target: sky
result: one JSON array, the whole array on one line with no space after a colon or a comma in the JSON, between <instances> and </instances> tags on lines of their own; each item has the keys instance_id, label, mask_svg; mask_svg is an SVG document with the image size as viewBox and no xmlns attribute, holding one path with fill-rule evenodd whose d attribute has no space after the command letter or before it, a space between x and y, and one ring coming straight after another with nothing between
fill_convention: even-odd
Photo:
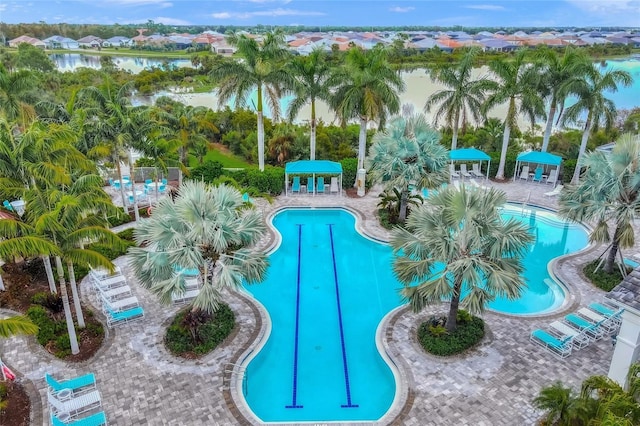
<instances>
[{"instance_id":1,"label":"sky","mask_svg":"<svg viewBox=\"0 0 640 426\"><path fill-rule=\"evenodd\" d=\"M399 26L405 25L483 27L497 26L510 27L599 27L609 26L640 27L640 0L424 0L402 1L378 0L0 0L0 23L29 23L43 21L50 24L63 22L68 23L120 24L145 23L149 20L169 25L253 25L260 24L278 26L302 25L311 26Z\"/></svg>"}]
</instances>

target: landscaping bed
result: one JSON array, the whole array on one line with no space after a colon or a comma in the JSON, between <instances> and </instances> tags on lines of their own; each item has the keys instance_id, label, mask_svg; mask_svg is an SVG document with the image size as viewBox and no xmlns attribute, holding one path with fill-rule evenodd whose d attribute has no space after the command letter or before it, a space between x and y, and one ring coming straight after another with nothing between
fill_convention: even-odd
<instances>
[{"instance_id":1,"label":"landscaping bed","mask_svg":"<svg viewBox=\"0 0 640 426\"><path fill-rule=\"evenodd\" d=\"M598 271L594 272L600 260L595 260L584 265L583 272L586 278L591 281L592 284L601 289L607 292L611 291L616 286L624 279L617 265L614 268L613 272L610 274L605 272L602 265ZM625 265L626 272L629 273L634 269Z\"/></svg>"},{"instance_id":2,"label":"landscaping bed","mask_svg":"<svg viewBox=\"0 0 640 426\"><path fill-rule=\"evenodd\" d=\"M458 311L457 328L453 333L448 333L445 328L446 320L446 316L433 316L419 326L417 334L418 340L424 350L431 354L441 356L446 356L455 355L463 352L476 345L484 336L484 323L482 319L471 315L464 311Z\"/></svg>"},{"instance_id":3,"label":"landscaping bed","mask_svg":"<svg viewBox=\"0 0 640 426\"><path fill-rule=\"evenodd\" d=\"M23 426L28 426L30 423L30 401L28 395L21 384L13 382L0 382L0 407L5 406L0 411L0 425Z\"/></svg>"},{"instance_id":4,"label":"landscaping bed","mask_svg":"<svg viewBox=\"0 0 640 426\"><path fill-rule=\"evenodd\" d=\"M235 326L235 316L229 306L222 303L216 313L212 315L207 314L203 311L192 311L190 307L178 313L173 320L166 332L164 341L166 346L171 353L177 356L189 359L198 358L212 351L230 335Z\"/></svg>"}]
</instances>

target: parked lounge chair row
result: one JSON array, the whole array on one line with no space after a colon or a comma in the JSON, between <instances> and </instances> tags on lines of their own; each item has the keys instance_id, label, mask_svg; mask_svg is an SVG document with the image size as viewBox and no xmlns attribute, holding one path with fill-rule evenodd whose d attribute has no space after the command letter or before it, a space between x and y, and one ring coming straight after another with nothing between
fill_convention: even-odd
<instances>
[{"instance_id":1,"label":"parked lounge chair row","mask_svg":"<svg viewBox=\"0 0 640 426\"><path fill-rule=\"evenodd\" d=\"M325 188L325 184L324 177L318 177L314 186L314 177L308 177L307 179L306 192L310 194L322 194L326 193ZM301 193L301 186L300 176L294 176L291 187L291 193ZM338 177L331 177L331 180L329 192L338 194L340 190L339 191Z\"/></svg>"},{"instance_id":2,"label":"parked lounge chair row","mask_svg":"<svg viewBox=\"0 0 640 426\"><path fill-rule=\"evenodd\" d=\"M110 327L121 324L140 318L144 316L144 312L137 298L132 292L125 278L118 268L112 275L107 272L108 271L92 269L91 274L98 297L102 305L102 309L107 319L107 326Z\"/></svg>"},{"instance_id":3,"label":"parked lounge chair row","mask_svg":"<svg viewBox=\"0 0 640 426\"><path fill-rule=\"evenodd\" d=\"M108 425L104 411L97 411L101 406L101 397L99 391L97 390L95 377L93 374L89 374L64 381L57 381L47 373L44 377L48 387L47 396L50 412L51 424L54 426L71 425L78 426L97 426ZM81 417L79 416L94 411L94 413Z\"/></svg>"},{"instance_id":4,"label":"parked lounge chair row","mask_svg":"<svg viewBox=\"0 0 640 426\"><path fill-rule=\"evenodd\" d=\"M556 185L558 181L558 168L551 169L548 175L544 173L544 168L541 166L536 167L534 171L530 172L530 165L523 165L519 174L518 177L519 180L529 181L539 183L544 183Z\"/></svg>"},{"instance_id":5,"label":"parked lounge chair row","mask_svg":"<svg viewBox=\"0 0 640 426\"><path fill-rule=\"evenodd\" d=\"M472 163L472 170L467 170L467 166L465 163L460 164L460 169L456 170L455 166L452 162L450 165L450 173L451 177L456 178L463 178L484 177L480 170L480 163Z\"/></svg>"},{"instance_id":6,"label":"parked lounge chair row","mask_svg":"<svg viewBox=\"0 0 640 426\"><path fill-rule=\"evenodd\" d=\"M567 314L561 321L553 321L547 330L537 329L532 332L530 338L532 342L541 346L556 356L564 358L570 355L572 351L584 348L591 342L598 340L605 336L617 333L621 323L621 315L623 310L606 302L601 303L591 303L588 307L579 309L576 313Z\"/></svg>"}]
</instances>

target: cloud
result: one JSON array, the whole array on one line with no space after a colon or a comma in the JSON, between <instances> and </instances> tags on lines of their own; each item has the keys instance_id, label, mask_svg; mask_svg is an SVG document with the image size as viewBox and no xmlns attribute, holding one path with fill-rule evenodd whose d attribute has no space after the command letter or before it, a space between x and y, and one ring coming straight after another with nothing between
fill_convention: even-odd
<instances>
[{"instance_id":1,"label":"cloud","mask_svg":"<svg viewBox=\"0 0 640 426\"><path fill-rule=\"evenodd\" d=\"M0 12L5 11L7 6L6 4L2 3L0 3Z\"/></svg>"},{"instance_id":2,"label":"cloud","mask_svg":"<svg viewBox=\"0 0 640 426\"><path fill-rule=\"evenodd\" d=\"M322 16L327 15L323 12L278 8L276 9L266 10L251 12L217 12L210 15L216 19L249 19L255 17L270 17L293 16Z\"/></svg>"},{"instance_id":3,"label":"cloud","mask_svg":"<svg viewBox=\"0 0 640 426\"><path fill-rule=\"evenodd\" d=\"M410 6L408 7L403 7L395 6L397 7L393 7L389 8L389 11L397 13L406 13L416 9L415 8Z\"/></svg>"},{"instance_id":4,"label":"cloud","mask_svg":"<svg viewBox=\"0 0 640 426\"><path fill-rule=\"evenodd\" d=\"M569 3L581 9L591 13L626 12L635 13L637 17L640 12L640 1L636 0L592 0L588 1L582 0L565 0Z\"/></svg>"},{"instance_id":5,"label":"cloud","mask_svg":"<svg viewBox=\"0 0 640 426\"><path fill-rule=\"evenodd\" d=\"M501 11L505 10L505 7L497 5L483 4L485 5L474 5L464 6L465 8L472 9L480 10L495 11Z\"/></svg>"},{"instance_id":6,"label":"cloud","mask_svg":"<svg viewBox=\"0 0 640 426\"><path fill-rule=\"evenodd\" d=\"M156 6L162 8L172 7L174 3L164 0L106 0L105 3L109 3L118 5L123 6L129 6L133 7L138 6Z\"/></svg>"}]
</instances>

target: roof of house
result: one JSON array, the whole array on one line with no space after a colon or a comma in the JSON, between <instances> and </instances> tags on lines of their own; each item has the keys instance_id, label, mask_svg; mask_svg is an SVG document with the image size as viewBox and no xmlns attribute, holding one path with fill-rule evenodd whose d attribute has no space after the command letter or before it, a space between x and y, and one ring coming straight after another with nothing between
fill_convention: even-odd
<instances>
[{"instance_id":1,"label":"roof of house","mask_svg":"<svg viewBox=\"0 0 640 426\"><path fill-rule=\"evenodd\" d=\"M609 298L636 310L640 312L640 268L636 268L630 273L612 290L605 296Z\"/></svg>"},{"instance_id":2,"label":"roof of house","mask_svg":"<svg viewBox=\"0 0 640 426\"><path fill-rule=\"evenodd\" d=\"M94 41L101 42L102 42L102 39L96 36L90 35L88 35L77 40L78 43L90 43Z\"/></svg>"},{"instance_id":3,"label":"roof of house","mask_svg":"<svg viewBox=\"0 0 640 426\"><path fill-rule=\"evenodd\" d=\"M120 36L114 36L104 41L106 41L111 43L122 42L128 42L130 39L128 37Z\"/></svg>"},{"instance_id":4,"label":"roof of house","mask_svg":"<svg viewBox=\"0 0 640 426\"><path fill-rule=\"evenodd\" d=\"M48 42L53 42L64 43L75 42L77 41L70 38L58 35L54 35L43 40L43 42L47 43Z\"/></svg>"},{"instance_id":5,"label":"roof of house","mask_svg":"<svg viewBox=\"0 0 640 426\"><path fill-rule=\"evenodd\" d=\"M43 41L39 39L25 35L23 35L9 41L10 44L26 43L34 45L39 44L43 44Z\"/></svg>"}]
</instances>

